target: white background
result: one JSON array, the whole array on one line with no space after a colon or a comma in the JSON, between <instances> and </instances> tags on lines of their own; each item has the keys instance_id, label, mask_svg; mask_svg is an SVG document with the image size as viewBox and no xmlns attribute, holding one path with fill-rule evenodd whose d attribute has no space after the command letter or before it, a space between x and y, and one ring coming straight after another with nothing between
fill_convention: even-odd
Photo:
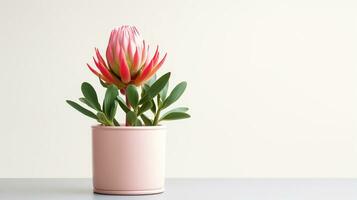
<instances>
[{"instance_id":1,"label":"white background","mask_svg":"<svg viewBox=\"0 0 357 200\"><path fill-rule=\"evenodd\" d=\"M1 58L0 87L1 94L0 135L0 177L91 177L91 149L90 126L94 121L83 116L65 104L65 99L75 99L80 97L80 83L87 80L101 90L97 80L85 66L94 53L94 46L104 51L111 29L115 26L126 24L136 25L147 42L153 46L159 44L162 52L168 52L168 58L160 73L173 71L173 84L186 79L189 84L187 91L177 104L190 106L192 119L167 123L168 129L167 177L357 177L356 99L357 31L357 3L353 1L299 0L274 0L210 1L206 0L148 1L52 1L38 0L28 1L0 0L0 54Z\"/></svg>"}]
</instances>

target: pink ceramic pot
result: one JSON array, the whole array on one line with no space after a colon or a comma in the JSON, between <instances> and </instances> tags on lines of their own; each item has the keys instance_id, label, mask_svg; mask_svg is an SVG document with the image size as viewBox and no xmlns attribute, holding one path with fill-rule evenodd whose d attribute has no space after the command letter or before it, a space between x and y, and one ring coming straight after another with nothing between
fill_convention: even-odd
<instances>
[{"instance_id":1,"label":"pink ceramic pot","mask_svg":"<svg viewBox=\"0 0 357 200\"><path fill-rule=\"evenodd\" d=\"M92 131L93 157L93 182L94 192L105 194L118 194L125 195L148 194L160 193L164 191L165 173L165 156L166 130L166 126L145 126L137 127L121 126L117 127L93 126Z\"/></svg>"}]
</instances>

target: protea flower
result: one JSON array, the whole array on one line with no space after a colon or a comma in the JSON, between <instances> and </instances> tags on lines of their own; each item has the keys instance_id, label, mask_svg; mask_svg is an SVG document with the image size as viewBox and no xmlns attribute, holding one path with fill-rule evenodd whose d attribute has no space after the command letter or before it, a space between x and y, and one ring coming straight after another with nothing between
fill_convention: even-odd
<instances>
[{"instance_id":1,"label":"protea flower","mask_svg":"<svg viewBox=\"0 0 357 200\"><path fill-rule=\"evenodd\" d=\"M163 64L167 55L166 53L160 61L159 56L158 45L152 59L149 58L149 46L147 46L135 26L123 26L114 29L111 33L106 52L106 58L107 62L105 61L97 48L95 48L96 58L94 56L93 59L95 64L99 70L99 72L95 70L88 64L89 69L104 82L107 84L115 84L120 89L125 89L128 84L135 84L136 86L140 86L151 78Z\"/></svg>"}]
</instances>

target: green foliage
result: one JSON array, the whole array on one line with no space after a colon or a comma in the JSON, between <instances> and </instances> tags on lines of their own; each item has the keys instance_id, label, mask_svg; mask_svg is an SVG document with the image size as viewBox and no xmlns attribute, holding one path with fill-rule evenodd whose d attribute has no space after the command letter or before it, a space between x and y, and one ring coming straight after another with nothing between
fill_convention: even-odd
<instances>
[{"instance_id":1,"label":"green foliage","mask_svg":"<svg viewBox=\"0 0 357 200\"><path fill-rule=\"evenodd\" d=\"M183 113L187 112L189 109L186 107L180 107L173 109L169 111L164 114L163 114L161 118L166 118L164 117L171 113L179 113L177 112Z\"/></svg>"},{"instance_id":2,"label":"green foliage","mask_svg":"<svg viewBox=\"0 0 357 200\"><path fill-rule=\"evenodd\" d=\"M166 115L161 118L160 117L160 121L165 120L175 120L189 118L190 116L189 114L181 112L174 112L170 113Z\"/></svg>"},{"instance_id":3,"label":"green foliage","mask_svg":"<svg viewBox=\"0 0 357 200\"><path fill-rule=\"evenodd\" d=\"M74 108L83 114L94 119L97 119L97 116L92 112L84 108L75 102L74 102L70 100L66 100L67 103Z\"/></svg>"},{"instance_id":4,"label":"green foliage","mask_svg":"<svg viewBox=\"0 0 357 200\"><path fill-rule=\"evenodd\" d=\"M128 124L129 125L134 126L136 125L137 117L136 113L134 111L130 111L126 113L126 120Z\"/></svg>"},{"instance_id":5,"label":"green foliage","mask_svg":"<svg viewBox=\"0 0 357 200\"><path fill-rule=\"evenodd\" d=\"M101 112L99 112L97 113L98 121L99 122L103 124L108 126L112 126L114 123L108 119L108 118L105 113Z\"/></svg>"},{"instance_id":6,"label":"green foliage","mask_svg":"<svg viewBox=\"0 0 357 200\"><path fill-rule=\"evenodd\" d=\"M180 107L173 109L169 111L162 115L162 118L161 116L160 121L167 120L171 120L182 119L189 118L190 116L190 115L186 113L189 109L186 107Z\"/></svg>"},{"instance_id":7,"label":"green foliage","mask_svg":"<svg viewBox=\"0 0 357 200\"><path fill-rule=\"evenodd\" d=\"M98 109L92 105L86 98L82 97L78 99L80 100L79 101L85 104L91 108L95 109L96 110Z\"/></svg>"},{"instance_id":8,"label":"green foliage","mask_svg":"<svg viewBox=\"0 0 357 200\"><path fill-rule=\"evenodd\" d=\"M84 97L83 100L87 105L97 110L98 111L100 111L100 105L98 101L98 98L96 92L92 86L89 83L85 82L81 84L81 90L83 94Z\"/></svg>"},{"instance_id":9,"label":"green foliage","mask_svg":"<svg viewBox=\"0 0 357 200\"><path fill-rule=\"evenodd\" d=\"M109 86L108 86L106 91L104 100L103 101L103 109L104 113L108 116L111 116L112 109L114 109L111 107L115 106L115 104L118 94L118 90L115 85L111 85Z\"/></svg>"},{"instance_id":10,"label":"green foliage","mask_svg":"<svg viewBox=\"0 0 357 200\"><path fill-rule=\"evenodd\" d=\"M138 105L139 96L136 88L134 85L133 85L129 85L126 90L128 100L130 105L134 107L135 109Z\"/></svg>"},{"instance_id":11,"label":"green foliage","mask_svg":"<svg viewBox=\"0 0 357 200\"><path fill-rule=\"evenodd\" d=\"M115 118L115 116L117 109L118 102L115 100L118 95L118 89L113 85L107 86L105 97L103 101L103 110L101 107L98 100L97 94L92 86L88 82L83 82L81 88L84 97L79 98L79 101L83 103L92 109L96 111L96 114L89 110L83 107L77 103L70 100L66 100L67 103L74 108L83 114L96 120L100 123L106 126L119 126L119 124Z\"/></svg>"},{"instance_id":12,"label":"green foliage","mask_svg":"<svg viewBox=\"0 0 357 200\"><path fill-rule=\"evenodd\" d=\"M109 85L101 81L102 86L106 88L106 90L102 106L100 105L96 91L89 83L85 82L82 84L81 89L84 97L79 98L79 101L94 111L93 112L72 101L67 100L68 104L83 114L96 120L103 125L108 126L119 126L119 122L115 118L118 106L124 111L126 119L126 125L131 126L157 126L162 121L175 120L189 118L188 109L187 107L179 107L165 112L165 109L177 101L183 94L187 86L187 82L182 82L175 86L173 90L169 93L169 83L170 73L167 73L156 80L156 75L145 84L140 87L141 92L137 86L131 84L126 87L124 97L122 98L119 93L119 89L114 85ZM161 113L165 113L162 116Z\"/></svg>"},{"instance_id":13,"label":"green foliage","mask_svg":"<svg viewBox=\"0 0 357 200\"><path fill-rule=\"evenodd\" d=\"M162 101L164 101L166 98L169 86L169 82L168 81L162 90L161 90L159 94Z\"/></svg>"},{"instance_id":14,"label":"green foliage","mask_svg":"<svg viewBox=\"0 0 357 200\"><path fill-rule=\"evenodd\" d=\"M153 98L158 95L159 92L164 88L168 81L170 77L170 71L162 76L152 84L146 92L145 96L139 101L139 104L143 104L144 102L149 100Z\"/></svg>"},{"instance_id":15,"label":"green foliage","mask_svg":"<svg viewBox=\"0 0 357 200\"><path fill-rule=\"evenodd\" d=\"M141 118L146 126L152 126L152 120L151 120L144 114L139 115L141 116Z\"/></svg>"},{"instance_id":16,"label":"green foliage","mask_svg":"<svg viewBox=\"0 0 357 200\"><path fill-rule=\"evenodd\" d=\"M113 120L114 126L120 126L120 123L114 118Z\"/></svg>"},{"instance_id":17,"label":"green foliage","mask_svg":"<svg viewBox=\"0 0 357 200\"><path fill-rule=\"evenodd\" d=\"M130 107L129 109L128 107L123 99L119 96L118 95L116 100L119 104L119 105L125 113L129 112L130 111Z\"/></svg>"},{"instance_id":18,"label":"green foliage","mask_svg":"<svg viewBox=\"0 0 357 200\"><path fill-rule=\"evenodd\" d=\"M152 101L147 101L139 108L138 113L138 115L140 115L151 108L153 105Z\"/></svg>"},{"instance_id":19,"label":"green foliage","mask_svg":"<svg viewBox=\"0 0 357 200\"><path fill-rule=\"evenodd\" d=\"M187 84L184 80L184 82L179 83L172 91L165 101L164 99L163 106L161 107L166 108L178 100L184 92L187 86Z\"/></svg>"},{"instance_id":20,"label":"green foliage","mask_svg":"<svg viewBox=\"0 0 357 200\"><path fill-rule=\"evenodd\" d=\"M108 114L109 120L112 121L114 120L116 112L117 112L117 108L118 104L114 99L113 101L113 106L112 104L111 109L109 113Z\"/></svg>"},{"instance_id":21,"label":"green foliage","mask_svg":"<svg viewBox=\"0 0 357 200\"><path fill-rule=\"evenodd\" d=\"M143 125L140 119L138 118L135 123L135 126L142 126Z\"/></svg>"},{"instance_id":22,"label":"green foliage","mask_svg":"<svg viewBox=\"0 0 357 200\"><path fill-rule=\"evenodd\" d=\"M152 112L153 113L155 114L156 112L156 105L154 100L151 100L152 106L150 109Z\"/></svg>"},{"instance_id":23,"label":"green foliage","mask_svg":"<svg viewBox=\"0 0 357 200\"><path fill-rule=\"evenodd\" d=\"M128 126L141 126L143 125L140 119L139 119L137 114L133 111L130 111L126 113L126 122Z\"/></svg>"}]
</instances>

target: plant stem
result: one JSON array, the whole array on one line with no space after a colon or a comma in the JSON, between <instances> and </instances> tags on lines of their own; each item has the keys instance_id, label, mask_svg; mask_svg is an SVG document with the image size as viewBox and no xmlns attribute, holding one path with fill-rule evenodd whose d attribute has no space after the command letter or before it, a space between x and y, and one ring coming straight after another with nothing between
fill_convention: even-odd
<instances>
[{"instance_id":1,"label":"plant stem","mask_svg":"<svg viewBox=\"0 0 357 200\"><path fill-rule=\"evenodd\" d=\"M120 126L119 122L114 118L113 120L113 124L116 126Z\"/></svg>"},{"instance_id":2,"label":"plant stem","mask_svg":"<svg viewBox=\"0 0 357 200\"><path fill-rule=\"evenodd\" d=\"M126 104L129 109L131 108L128 98L126 90L125 91L125 100ZM126 116L126 126L129 126L130 125Z\"/></svg>"},{"instance_id":3,"label":"plant stem","mask_svg":"<svg viewBox=\"0 0 357 200\"><path fill-rule=\"evenodd\" d=\"M155 127L158 123L160 115L161 109L162 109L160 103L160 98L158 94L157 99L157 111L155 115L154 122L153 120L153 124Z\"/></svg>"},{"instance_id":4,"label":"plant stem","mask_svg":"<svg viewBox=\"0 0 357 200\"><path fill-rule=\"evenodd\" d=\"M155 115L154 122L153 120L153 124L155 127L158 123L159 118L160 114L161 108L158 108L157 113Z\"/></svg>"}]
</instances>

